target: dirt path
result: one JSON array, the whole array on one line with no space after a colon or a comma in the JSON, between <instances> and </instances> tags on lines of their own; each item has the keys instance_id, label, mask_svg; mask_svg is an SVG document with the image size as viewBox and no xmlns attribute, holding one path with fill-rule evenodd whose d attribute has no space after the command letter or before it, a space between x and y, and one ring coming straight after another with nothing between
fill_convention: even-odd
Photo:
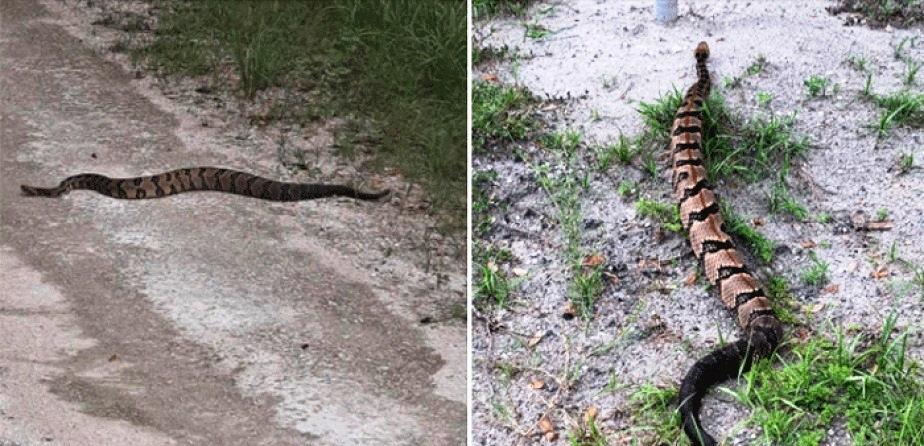
<instances>
[{"instance_id":1,"label":"dirt path","mask_svg":"<svg viewBox=\"0 0 924 446\"><path fill-rule=\"evenodd\" d=\"M593 164L595 146L617 143L621 134L631 137L643 131L638 102L652 102L675 86L684 90L695 77L692 49L702 39L711 46L710 69L731 110L745 117L796 114L795 134L807 136L812 147L799 166L796 195L812 215L829 214L830 223L804 222L767 212L768 183L719 185L722 194L745 218L763 220L759 230L777 243L774 264L758 267L761 276L780 275L792 284L798 306L813 333L829 333L833 326L854 326L875 333L890 314L898 314L899 330L911 329L910 355L924 359L924 340L919 326L924 305L912 271L892 262L885 277L874 277L873 270L886 263L891 245L912 264L924 266L924 212L920 130L896 128L878 144L872 127L880 110L858 96L867 76L847 63L851 56L864 57L873 76L873 90L882 94L900 89L906 66L893 53L903 39L921 38L920 29L900 30L847 26L824 10L831 2L681 2L679 21L667 27L654 24L651 1L587 1L537 3L522 17L503 17L476 22L474 34L479 46L495 48L502 57L478 66L474 78L525 87L539 98L561 98L540 108L555 130L571 129L581 135L579 181L584 181L580 197L582 245L606 258L605 271L618 278L599 295L593 320L585 324L560 317L569 292L569 267L563 257L566 244L547 193L538 186L537 174L507 147L475 155L473 171L497 173L485 194L495 202L490 218L496 223L485 241L513 255L504 272L517 279L509 310L499 310L490 323L473 321L473 414L475 444L531 444L540 437L536 422L547 413L561 435L555 444L569 444L566 433L590 405L599 408L598 425L612 444L633 444L645 432L633 431L631 394L645 384L674 389L689 366L724 337L738 337L738 329L711 289L684 284L697 269L682 235L663 232L636 211L635 198L648 198L670 203L668 168L662 160L653 179L639 165L612 167L601 173ZM713 391L704 404L704 420L711 433L730 433L727 444L749 444L760 432L738 425L748 414L729 397ZM814 252L830 266L831 292L801 284L800 276L810 264L806 242L819 245ZM850 229L850 215L858 209L873 214L883 208L894 225L891 231L866 233ZM809 99L802 81L812 75L826 76L839 90L822 98ZM767 61L763 70L733 89L723 86L723 79L739 76L762 54ZM900 155L914 153L916 167L900 176L894 167ZM552 150L530 142L516 149L540 160ZM924 61L924 45L905 44L906 57ZM639 192L628 200L616 191L621 182L636 184ZM826 438L824 444L850 444L840 431ZM758 105L757 92L770 93L770 105ZM532 387L535 380L545 381L541 391Z\"/></svg>"},{"instance_id":2,"label":"dirt path","mask_svg":"<svg viewBox=\"0 0 924 446\"><path fill-rule=\"evenodd\" d=\"M421 325L422 317L442 315L443 306L463 300L464 267L450 267L436 274L409 242L429 225L425 218L401 209L399 201L360 204L345 198L287 205L221 194L199 193L141 202L118 201L83 191L57 200L27 199L19 195L20 183L53 184L65 176L83 171L128 176L193 165L225 165L277 177L265 138L204 125L120 65L100 55L81 34L81 26L59 4L14 0L3 3L0 90L0 219L3 292L0 301L0 338L8 340L0 351L0 444L322 444L460 444L464 442L465 326L459 320Z\"/></svg>"}]
</instances>

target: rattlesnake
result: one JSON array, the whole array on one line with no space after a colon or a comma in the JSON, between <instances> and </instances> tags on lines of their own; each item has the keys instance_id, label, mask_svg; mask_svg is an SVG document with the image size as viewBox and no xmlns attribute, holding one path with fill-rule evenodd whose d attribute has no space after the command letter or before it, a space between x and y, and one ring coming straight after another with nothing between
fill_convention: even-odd
<instances>
[{"instance_id":1,"label":"rattlesnake","mask_svg":"<svg viewBox=\"0 0 924 446\"><path fill-rule=\"evenodd\" d=\"M217 191L275 201L299 201L334 196L343 196L364 200L376 200L390 193L388 189L377 192L363 192L346 185L324 184L309 184L281 182L234 170L214 167L195 167L174 170L154 175L129 178L110 178L101 174L86 173L67 177L57 187L43 188L25 185L20 186L25 196L58 197L74 190L83 189L92 190L104 195L121 199L135 199L158 198L190 191Z\"/></svg>"},{"instance_id":2,"label":"rattlesnake","mask_svg":"<svg viewBox=\"0 0 924 446\"><path fill-rule=\"evenodd\" d=\"M703 157L702 138L702 107L710 91L710 78L706 62L709 56L709 48L705 42L700 42L695 51L698 81L689 88L673 122L670 149L672 155L673 187L675 197L679 202L681 221L688 232L690 244L697 259L702 261L706 277L711 284L717 287L722 301L727 308L734 310L746 337L715 350L696 362L683 379L680 389L680 412L684 431L695 445L717 445L716 441L700 427L699 412L703 396L710 387L748 369L754 360L767 356L773 352L783 336L782 326L757 280L748 270L725 229L716 196L707 183Z\"/></svg>"}]
</instances>

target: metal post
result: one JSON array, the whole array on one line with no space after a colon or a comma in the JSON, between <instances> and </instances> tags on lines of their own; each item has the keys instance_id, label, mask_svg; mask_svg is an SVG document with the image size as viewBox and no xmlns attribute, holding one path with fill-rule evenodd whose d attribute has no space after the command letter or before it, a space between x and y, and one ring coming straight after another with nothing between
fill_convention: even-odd
<instances>
[{"instance_id":1,"label":"metal post","mask_svg":"<svg viewBox=\"0 0 924 446\"><path fill-rule=\"evenodd\" d=\"M655 0L655 7L654 9L655 19L658 23L665 24L672 22L677 19L678 13L677 0Z\"/></svg>"}]
</instances>

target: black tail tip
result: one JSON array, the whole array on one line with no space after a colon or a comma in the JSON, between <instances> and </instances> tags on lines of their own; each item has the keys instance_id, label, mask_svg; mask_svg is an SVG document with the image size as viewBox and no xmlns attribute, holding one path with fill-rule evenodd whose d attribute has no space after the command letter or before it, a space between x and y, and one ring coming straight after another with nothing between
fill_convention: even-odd
<instances>
[{"instance_id":1,"label":"black tail tip","mask_svg":"<svg viewBox=\"0 0 924 446\"><path fill-rule=\"evenodd\" d=\"M21 189L22 195L27 196L37 196L41 195L36 188L29 186L25 185L21 185L20 187Z\"/></svg>"},{"instance_id":2,"label":"black tail tip","mask_svg":"<svg viewBox=\"0 0 924 446\"><path fill-rule=\"evenodd\" d=\"M710 50L708 45L705 41L701 41L697 46L694 53L696 60L704 60L708 58L710 54Z\"/></svg>"}]
</instances>

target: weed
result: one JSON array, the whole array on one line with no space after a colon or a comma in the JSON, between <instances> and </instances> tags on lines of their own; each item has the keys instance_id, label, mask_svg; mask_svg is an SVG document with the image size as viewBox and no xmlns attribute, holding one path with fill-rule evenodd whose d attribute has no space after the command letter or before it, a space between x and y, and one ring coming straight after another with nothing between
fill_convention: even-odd
<instances>
[{"instance_id":1,"label":"weed","mask_svg":"<svg viewBox=\"0 0 924 446\"><path fill-rule=\"evenodd\" d=\"M867 60L864 56L860 55L850 55L847 60L848 64L855 69L862 72L867 72Z\"/></svg>"},{"instance_id":2,"label":"weed","mask_svg":"<svg viewBox=\"0 0 924 446\"><path fill-rule=\"evenodd\" d=\"M636 413L636 428L658 439L675 439L681 437L679 412L676 408L676 402L678 393L676 388L660 388L650 384L644 384L630 395L630 402L633 406ZM663 444L659 442L653 442L649 444Z\"/></svg>"},{"instance_id":3,"label":"weed","mask_svg":"<svg viewBox=\"0 0 924 446\"><path fill-rule=\"evenodd\" d=\"M907 86L914 86L916 76L922 65L918 62L910 58L909 57L906 61L906 69L904 79L904 84Z\"/></svg>"},{"instance_id":4,"label":"weed","mask_svg":"<svg viewBox=\"0 0 924 446\"><path fill-rule=\"evenodd\" d=\"M879 208L877 211L876 216L876 220L880 222L884 221L888 219L889 213L887 209L883 208Z\"/></svg>"},{"instance_id":5,"label":"weed","mask_svg":"<svg viewBox=\"0 0 924 446\"><path fill-rule=\"evenodd\" d=\"M474 300L481 305L492 305L503 309L508 303L512 285L505 275L492 260L487 262L479 267L480 278L477 282Z\"/></svg>"},{"instance_id":6,"label":"weed","mask_svg":"<svg viewBox=\"0 0 924 446\"><path fill-rule=\"evenodd\" d=\"M801 278L804 283L811 286L824 286L828 281L828 273L829 265L824 261L818 258L814 252L809 252L809 257L812 264L802 273Z\"/></svg>"},{"instance_id":7,"label":"weed","mask_svg":"<svg viewBox=\"0 0 924 446\"><path fill-rule=\"evenodd\" d=\"M904 174L908 172L913 168L914 164L914 155L913 151L908 153L904 153L900 155L898 164L899 168L900 174Z\"/></svg>"},{"instance_id":8,"label":"weed","mask_svg":"<svg viewBox=\"0 0 924 446\"><path fill-rule=\"evenodd\" d=\"M515 54L506 44L500 47L487 46L483 47L473 45L472 56L472 64L477 65L484 62L505 60L515 56Z\"/></svg>"},{"instance_id":9,"label":"weed","mask_svg":"<svg viewBox=\"0 0 924 446\"><path fill-rule=\"evenodd\" d=\"M528 116L526 112L530 104L534 102L532 95L526 90L521 88L497 86L489 83L478 82L473 86L472 99L472 130L475 148L480 150L487 141L494 139L505 141L511 141L525 138L528 132L537 126L536 122Z\"/></svg>"},{"instance_id":10,"label":"weed","mask_svg":"<svg viewBox=\"0 0 924 446\"><path fill-rule=\"evenodd\" d=\"M626 165L630 164L636 152L628 137L620 135L618 143L599 148L597 151L598 169L605 172L611 166L613 159L617 160L622 164Z\"/></svg>"},{"instance_id":11,"label":"weed","mask_svg":"<svg viewBox=\"0 0 924 446\"><path fill-rule=\"evenodd\" d=\"M873 95L871 88L872 77L872 73L868 73L870 74L867 74L866 80L864 84L863 90L861 90L861 95L864 97L872 97Z\"/></svg>"},{"instance_id":12,"label":"weed","mask_svg":"<svg viewBox=\"0 0 924 446\"><path fill-rule=\"evenodd\" d=\"M756 99L759 107L762 107L770 103L774 96L770 93L765 91L758 91L756 94Z\"/></svg>"},{"instance_id":13,"label":"weed","mask_svg":"<svg viewBox=\"0 0 924 446\"><path fill-rule=\"evenodd\" d=\"M526 37L533 39L541 39L549 35L550 31L542 25L537 23L525 23L525 33Z\"/></svg>"},{"instance_id":14,"label":"weed","mask_svg":"<svg viewBox=\"0 0 924 446\"><path fill-rule=\"evenodd\" d=\"M827 78L819 75L813 75L803 81L808 91L809 96L814 97L821 96L825 96L827 87L829 86L830 82Z\"/></svg>"},{"instance_id":15,"label":"weed","mask_svg":"<svg viewBox=\"0 0 924 446\"><path fill-rule=\"evenodd\" d=\"M511 14L515 16L523 16L532 0L473 0L472 3L473 16L476 18L486 18L497 15L504 14Z\"/></svg>"},{"instance_id":16,"label":"weed","mask_svg":"<svg viewBox=\"0 0 924 446\"><path fill-rule=\"evenodd\" d=\"M904 49L906 44L911 44L909 45L913 47L916 43L917 37L905 36L894 48L893 55L896 60L903 60L906 58Z\"/></svg>"},{"instance_id":17,"label":"weed","mask_svg":"<svg viewBox=\"0 0 924 446\"><path fill-rule=\"evenodd\" d=\"M832 217L828 213L824 212L821 212L815 216L815 220L819 223L824 224L826 224L832 221Z\"/></svg>"},{"instance_id":18,"label":"weed","mask_svg":"<svg viewBox=\"0 0 924 446\"><path fill-rule=\"evenodd\" d=\"M634 204L639 215L656 220L667 230L678 233L682 231L682 225L680 219L679 211L676 205L663 203L653 200L641 198Z\"/></svg>"},{"instance_id":19,"label":"weed","mask_svg":"<svg viewBox=\"0 0 924 446\"><path fill-rule=\"evenodd\" d=\"M767 61L764 55L759 55L744 71L741 75L735 77L723 79L723 83L726 88L735 88L740 87L743 80L749 77L759 74L763 72Z\"/></svg>"},{"instance_id":20,"label":"weed","mask_svg":"<svg viewBox=\"0 0 924 446\"><path fill-rule=\"evenodd\" d=\"M833 422L843 423L854 443L876 445L919 444L924 442L924 394L919 365L906 358L906 334L894 336L895 317L890 317L884 324L881 334L868 342L859 338L848 339L839 328L832 339L818 337L792 346L790 354L771 361L759 361L743 378L744 384L736 391L724 389L752 410L748 423L760 426L766 444L818 445ZM778 361L783 367L773 367Z\"/></svg>"},{"instance_id":21,"label":"weed","mask_svg":"<svg viewBox=\"0 0 924 446\"><path fill-rule=\"evenodd\" d=\"M752 251L759 258L766 263L770 263L773 259L774 250L775 248L774 243L748 224L745 220L735 213L733 209L726 203L722 203L722 212L727 230L730 235L740 238Z\"/></svg>"},{"instance_id":22,"label":"weed","mask_svg":"<svg viewBox=\"0 0 924 446\"><path fill-rule=\"evenodd\" d=\"M632 195L637 193L637 185L633 182L628 180L624 180L620 182L617 188L617 192L621 197L627 198Z\"/></svg>"},{"instance_id":23,"label":"weed","mask_svg":"<svg viewBox=\"0 0 924 446\"><path fill-rule=\"evenodd\" d=\"M784 323L793 324L798 323L791 310L795 305L795 301L788 282L782 276L772 276L766 280L766 292L772 303L777 317Z\"/></svg>"},{"instance_id":24,"label":"weed","mask_svg":"<svg viewBox=\"0 0 924 446\"><path fill-rule=\"evenodd\" d=\"M557 209L559 224L566 244L564 256L567 264L571 267L572 277L569 286L569 297L576 310L585 321L592 317L596 299L603 290L602 273L602 265L589 270L581 264L587 254L582 246L581 220L582 221L580 194L581 190L581 183L577 178L577 173L569 156L564 158L565 173L555 176L550 175L550 166L545 164L532 166L538 182Z\"/></svg>"},{"instance_id":25,"label":"weed","mask_svg":"<svg viewBox=\"0 0 924 446\"><path fill-rule=\"evenodd\" d=\"M569 129L562 131L558 131L551 134L545 135L540 139L548 149L564 154L568 160L572 158L582 139L581 132Z\"/></svg>"},{"instance_id":26,"label":"weed","mask_svg":"<svg viewBox=\"0 0 924 446\"><path fill-rule=\"evenodd\" d=\"M920 127L924 126L924 93L917 94L905 91L902 91L884 96L875 96L874 100L883 111L881 116L877 125L877 129L879 137L885 136L894 127L902 125L908 125L914 127Z\"/></svg>"},{"instance_id":27,"label":"weed","mask_svg":"<svg viewBox=\"0 0 924 446\"><path fill-rule=\"evenodd\" d=\"M791 195L788 189L781 180L774 185L768 197L769 208L772 213L776 213L785 212L790 214L798 220L803 221L808 220L808 212L805 207L798 203Z\"/></svg>"}]
</instances>

